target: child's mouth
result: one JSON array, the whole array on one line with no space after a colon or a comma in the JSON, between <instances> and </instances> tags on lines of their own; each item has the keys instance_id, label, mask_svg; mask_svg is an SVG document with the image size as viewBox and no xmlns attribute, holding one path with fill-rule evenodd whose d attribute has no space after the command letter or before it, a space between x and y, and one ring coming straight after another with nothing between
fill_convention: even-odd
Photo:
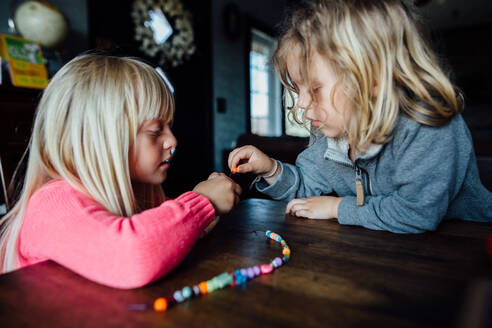
<instances>
[{"instance_id":1,"label":"child's mouth","mask_svg":"<svg viewBox=\"0 0 492 328\"><path fill-rule=\"evenodd\" d=\"M160 163L159 166L161 166L170 165L171 161L172 160L167 159L169 160L166 160Z\"/></svg>"}]
</instances>

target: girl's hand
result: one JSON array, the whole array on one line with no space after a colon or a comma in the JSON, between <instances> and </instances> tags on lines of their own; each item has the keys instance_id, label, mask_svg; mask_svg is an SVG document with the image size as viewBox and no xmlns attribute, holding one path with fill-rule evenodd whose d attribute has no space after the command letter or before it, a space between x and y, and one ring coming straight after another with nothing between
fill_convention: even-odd
<instances>
[{"instance_id":1,"label":"girl's hand","mask_svg":"<svg viewBox=\"0 0 492 328\"><path fill-rule=\"evenodd\" d=\"M322 196L318 196L314 197L295 199L291 200L287 205L286 209L286 213L301 217L304 217L314 219L327 219L338 218L338 207L343 198L344 197Z\"/></svg>"},{"instance_id":2,"label":"girl's hand","mask_svg":"<svg viewBox=\"0 0 492 328\"><path fill-rule=\"evenodd\" d=\"M275 161L273 160L261 151L255 147L250 145L245 146L234 149L229 155L228 160L228 165L231 171L232 171L235 166L237 169L237 173L252 173L256 175L266 175L272 172L275 167Z\"/></svg>"},{"instance_id":3,"label":"girl's hand","mask_svg":"<svg viewBox=\"0 0 492 328\"><path fill-rule=\"evenodd\" d=\"M214 172L209 176L207 180L196 185L193 191L202 195L209 199L215 209L217 215L222 215L228 213L239 201L239 196L242 192L241 187L223 173L218 173Z\"/></svg>"}]
</instances>

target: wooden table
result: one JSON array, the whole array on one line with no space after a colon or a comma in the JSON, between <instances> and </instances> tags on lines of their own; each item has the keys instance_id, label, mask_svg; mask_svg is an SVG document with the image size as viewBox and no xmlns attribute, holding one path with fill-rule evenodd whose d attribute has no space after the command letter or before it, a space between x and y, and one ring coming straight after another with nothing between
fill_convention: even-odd
<instances>
[{"instance_id":1,"label":"wooden table","mask_svg":"<svg viewBox=\"0 0 492 328\"><path fill-rule=\"evenodd\" d=\"M250 199L241 202L235 210L223 218L214 230L198 243L182 264L166 277L146 287L134 290L117 290L95 284L50 261L0 276L0 327L9 327L268 327L467 327L473 324L483 324L484 313L490 313L490 282L492 271L485 247L486 236L492 233L492 224L457 221L445 221L436 232L417 235L401 235L338 224L334 221L298 219L284 214L285 203L258 199ZM278 244L266 241L264 231L268 229L277 232L286 239L292 250L291 261L270 275L261 276L241 287L226 288L175 306L162 313L150 311L128 311L127 304L151 303L156 297L168 295L178 288L207 280L220 273L238 268L264 263L279 255L281 250ZM484 303L483 296L485 290L489 301Z\"/></svg>"}]
</instances>

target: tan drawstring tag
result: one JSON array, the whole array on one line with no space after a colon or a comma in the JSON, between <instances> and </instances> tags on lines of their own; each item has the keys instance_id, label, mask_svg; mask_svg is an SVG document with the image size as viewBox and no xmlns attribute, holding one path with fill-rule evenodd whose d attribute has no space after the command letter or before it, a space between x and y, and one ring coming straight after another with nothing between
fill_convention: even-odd
<instances>
[{"instance_id":1,"label":"tan drawstring tag","mask_svg":"<svg viewBox=\"0 0 492 328\"><path fill-rule=\"evenodd\" d=\"M364 190L363 186L362 181L358 180L356 182L356 189L357 205L359 206L363 206L364 204Z\"/></svg>"},{"instance_id":2,"label":"tan drawstring tag","mask_svg":"<svg viewBox=\"0 0 492 328\"><path fill-rule=\"evenodd\" d=\"M355 170L356 176L355 180L356 186L356 190L357 206L363 206L364 204L364 186L363 186L361 170L356 165Z\"/></svg>"}]
</instances>

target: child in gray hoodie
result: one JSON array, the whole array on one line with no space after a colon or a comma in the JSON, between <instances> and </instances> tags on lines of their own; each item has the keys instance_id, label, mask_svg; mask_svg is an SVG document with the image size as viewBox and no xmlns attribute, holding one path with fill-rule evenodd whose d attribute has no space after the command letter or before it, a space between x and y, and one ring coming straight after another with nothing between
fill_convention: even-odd
<instances>
[{"instance_id":1,"label":"child in gray hoodie","mask_svg":"<svg viewBox=\"0 0 492 328\"><path fill-rule=\"evenodd\" d=\"M294 105L289 108L296 122L311 126L311 145L298 156L295 166L272 159L253 146L243 146L232 151L228 159L229 167L240 173L250 172L258 175L256 186L258 190L278 200L290 200L285 212L314 219L337 219L340 224L359 225L367 228L402 233L417 233L436 229L443 218L458 218L477 221L492 221L492 194L480 182L470 133L460 113L463 107L462 96L439 66L437 57L423 38L416 14L400 0L320 0L306 3L289 17L287 27L281 36L274 60L278 74Z\"/></svg>"}]
</instances>

